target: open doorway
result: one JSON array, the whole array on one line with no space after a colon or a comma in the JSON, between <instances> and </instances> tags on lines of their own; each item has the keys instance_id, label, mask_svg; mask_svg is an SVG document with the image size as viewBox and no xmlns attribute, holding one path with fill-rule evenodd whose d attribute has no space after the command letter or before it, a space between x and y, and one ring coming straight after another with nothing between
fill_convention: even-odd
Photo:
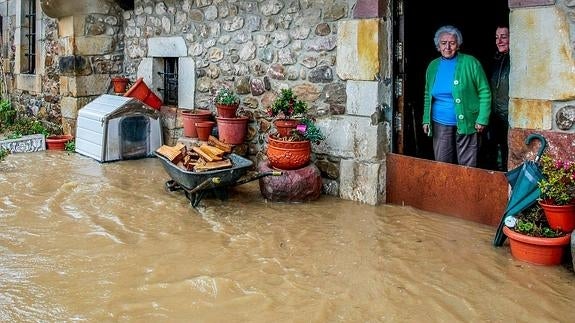
<instances>
[{"instance_id":1,"label":"open doorway","mask_svg":"<svg viewBox=\"0 0 575 323\"><path fill-rule=\"evenodd\" d=\"M494 171L433 161L432 140L425 135L422 130L423 99L425 72L430 61L440 55L436 50L433 40L436 30L441 26L450 24L459 28L463 36L462 52L475 56L488 70L488 65L496 50L494 33L497 25L503 23L507 24L509 19L508 0L489 0L473 3L455 0L425 1L404 0L394 2L395 13L394 20L395 61L394 68L396 102L394 108L393 152L386 156L386 202L399 205L408 205L419 209L443 214L491 225L497 225L507 203L508 183L503 172Z\"/></svg>"},{"instance_id":2,"label":"open doorway","mask_svg":"<svg viewBox=\"0 0 575 323\"><path fill-rule=\"evenodd\" d=\"M398 17L397 38L403 45L403 59L397 63L403 66L396 66L396 73L402 80L401 101L396 106L401 107L402 127L398 127L401 139L394 141L393 152L428 159L433 159L433 155L431 139L422 132L421 122L423 107L424 77L428 63L439 55L433 42L434 33L441 26L449 24L457 27L461 30L463 37L463 44L460 50L465 53L471 54L480 60L489 76L489 63L496 50L494 32L498 24L508 24L509 11L507 0L486 0L474 5L465 1L452 0L432 1L425 1L403 0L402 17Z\"/></svg>"}]
</instances>

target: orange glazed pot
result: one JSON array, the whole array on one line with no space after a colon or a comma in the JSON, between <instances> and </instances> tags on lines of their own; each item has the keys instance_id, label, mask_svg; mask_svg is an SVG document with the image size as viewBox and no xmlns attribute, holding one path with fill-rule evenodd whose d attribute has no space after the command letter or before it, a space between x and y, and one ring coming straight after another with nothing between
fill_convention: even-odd
<instances>
[{"instance_id":1,"label":"orange glazed pot","mask_svg":"<svg viewBox=\"0 0 575 323\"><path fill-rule=\"evenodd\" d=\"M570 242L570 235L568 234L561 237L554 238L536 237L528 236L514 231L506 226L503 227L504 234L509 238L511 252L514 258L530 263L540 265L546 265L548 266L561 264L567 246Z\"/></svg>"},{"instance_id":2,"label":"orange glazed pot","mask_svg":"<svg viewBox=\"0 0 575 323\"><path fill-rule=\"evenodd\" d=\"M309 164L311 155L311 143L309 140L301 141L287 141L275 139L269 136L268 137L267 157L269 163L272 167L284 170L290 170L302 168Z\"/></svg>"}]
</instances>

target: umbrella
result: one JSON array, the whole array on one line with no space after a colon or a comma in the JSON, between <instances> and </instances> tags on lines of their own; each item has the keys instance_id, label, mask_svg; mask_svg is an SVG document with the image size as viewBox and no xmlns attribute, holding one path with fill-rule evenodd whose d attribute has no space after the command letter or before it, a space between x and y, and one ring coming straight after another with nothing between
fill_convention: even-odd
<instances>
[{"instance_id":1,"label":"umbrella","mask_svg":"<svg viewBox=\"0 0 575 323\"><path fill-rule=\"evenodd\" d=\"M507 237L503 233L503 228L505 221L521 212L534 204L537 200L540 194L540 190L538 186L538 181L544 178L539 166L539 160L545 149L547 144L546 140L541 134L531 134L526 138L525 143L528 146L533 139L538 139L541 144L537 156L532 160L526 161L519 166L508 172L505 175L511 187L511 194L509 198L505 212L500 222L493 242L494 246L501 246Z\"/></svg>"}]
</instances>

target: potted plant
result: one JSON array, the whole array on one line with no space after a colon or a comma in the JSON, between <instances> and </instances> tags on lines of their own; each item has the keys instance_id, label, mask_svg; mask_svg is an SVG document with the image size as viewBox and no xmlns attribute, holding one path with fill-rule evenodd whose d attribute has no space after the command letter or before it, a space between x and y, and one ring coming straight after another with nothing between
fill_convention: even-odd
<instances>
[{"instance_id":1,"label":"potted plant","mask_svg":"<svg viewBox=\"0 0 575 323\"><path fill-rule=\"evenodd\" d=\"M509 239L511 252L514 257L520 260L539 265L557 265L561 263L566 248L570 241L570 234L550 227L541 207L537 204L533 204L532 206L512 218L513 220L505 223L509 225L503 227L503 232Z\"/></svg>"},{"instance_id":2,"label":"potted plant","mask_svg":"<svg viewBox=\"0 0 575 323\"><path fill-rule=\"evenodd\" d=\"M227 87L221 87L215 92L214 101L215 107L216 105L217 116L225 118L232 118L236 117L236 113L240 103L240 99L238 95L231 89Z\"/></svg>"},{"instance_id":3,"label":"potted plant","mask_svg":"<svg viewBox=\"0 0 575 323\"><path fill-rule=\"evenodd\" d=\"M308 109L308 104L298 98L291 89L282 89L280 94L274 101L268 110L268 115L275 118L274 125L278 132L268 135L268 145L266 153L270 166L280 169L289 170L297 169L305 166L310 162L311 156L311 143L318 143L326 138L317 126L312 118L307 115Z\"/></svg>"},{"instance_id":4,"label":"potted plant","mask_svg":"<svg viewBox=\"0 0 575 323\"><path fill-rule=\"evenodd\" d=\"M571 161L567 161L553 158L546 154L541 157L540 163L543 179L538 181L538 186L540 190L539 203L543 209L547 219L551 228L560 229L566 232L571 232L575 227L575 163Z\"/></svg>"},{"instance_id":5,"label":"potted plant","mask_svg":"<svg viewBox=\"0 0 575 323\"><path fill-rule=\"evenodd\" d=\"M227 144L236 145L241 144L246 140L248 124L250 118L238 112L240 101L238 94L228 87L220 87L215 93L213 100L216 107L217 115L216 119L217 123L218 139Z\"/></svg>"},{"instance_id":6,"label":"potted plant","mask_svg":"<svg viewBox=\"0 0 575 323\"><path fill-rule=\"evenodd\" d=\"M297 119L303 117L307 114L308 108L307 103L299 99L294 93L292 89L282 89L279 96L275 99L268 109L268 115L274 119L274 125L280 136L284 137L289 136L291 131L297 127L297 125L301 122Z\"/></svg>"}]
</instances>

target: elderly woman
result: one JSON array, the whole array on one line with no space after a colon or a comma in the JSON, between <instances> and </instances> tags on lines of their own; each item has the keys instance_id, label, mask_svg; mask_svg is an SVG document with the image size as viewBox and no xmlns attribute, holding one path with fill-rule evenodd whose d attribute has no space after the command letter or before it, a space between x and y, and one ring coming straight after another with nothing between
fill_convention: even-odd
<instances>
[{"instance_id":1,"label":"elderly woman","mask_svg":"<svg viewBox=\"0 0 575 323\"><path fill-rule=\"evenodd\" d=\"M442 26L436 31L434 39L435 45L441 56L430 62L427 69L424 98L423 131L433 139L434 160L468 166L477 167L478 154L481 134L489 121L491 106L491 96L490 85L485 73L479 61L473 56L459 52L463 40L461 32L455 26Z\"/></svg>"}]
</instances>

